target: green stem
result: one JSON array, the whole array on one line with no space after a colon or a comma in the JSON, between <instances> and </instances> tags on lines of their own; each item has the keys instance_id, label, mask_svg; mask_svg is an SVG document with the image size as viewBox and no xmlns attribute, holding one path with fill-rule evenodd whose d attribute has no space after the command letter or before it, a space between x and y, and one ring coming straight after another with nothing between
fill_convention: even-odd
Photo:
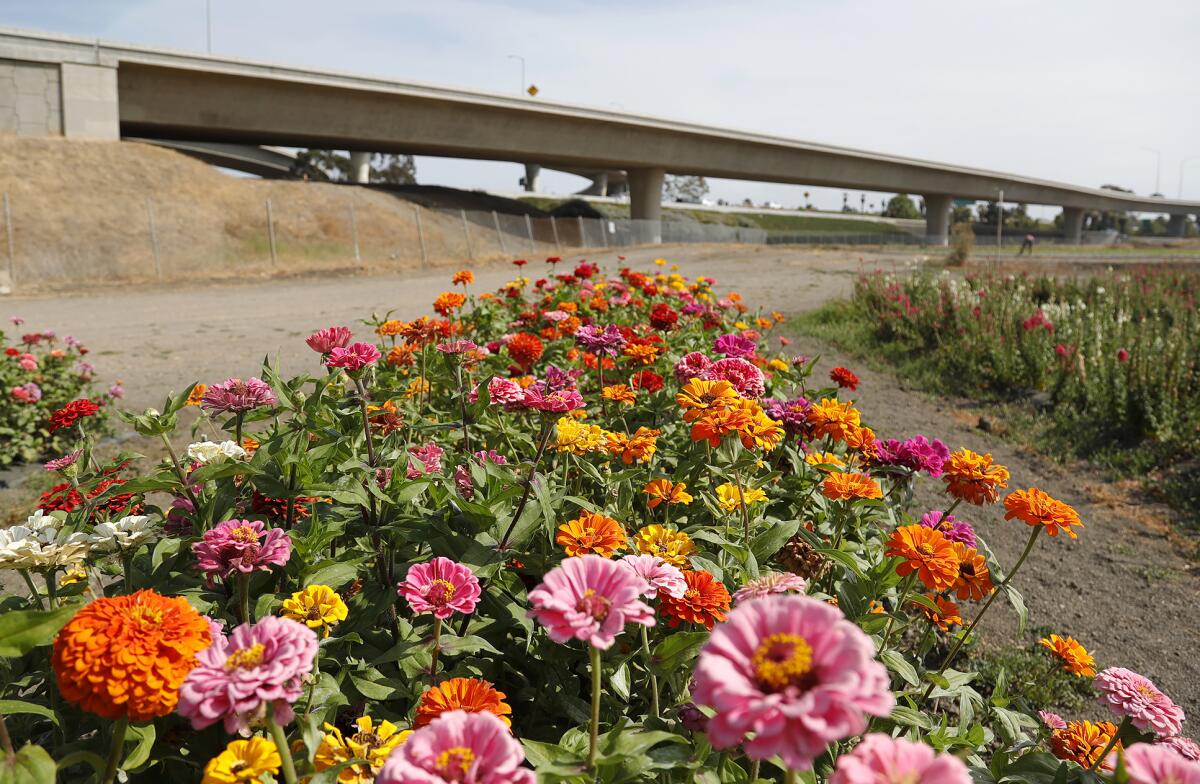
<instances>
[{"instance_id":1,"label":"green stem","mask_svg":"<svg viewBox=\"0 0 1200 784\"><path fill-rule=\"evenodd\" d=\"M647 670L649 676L650 686L651 716L655 718L661 718L658 680L652 669L652 657L649 645L649 636L647 626L641 625L641 638L643 653L645 657Z\"/></svg>"},{"instance_id":2,"label":"green stem","mask_svg":"<svg viewBox=\"0 0 1200 784\"><path fill-rule=\"evenodd\" d=\"M1094 771L1102 765L1104 760L1113 749L1119 741L1120 736L1131 726L1131 722L1128 716L1122 718L1121 723L1107 745L1093 764L1088 769Z\"/></svg>"},{"instance_id":3,"label":"green stem","mask_svg":"<svg viewBox=\"0 0 1200 784\"><path fill-rule=\"evenodd\" d=\"M901 589L897 606L889 617L882 640L879 651L881 652L886 649L887 643L889 642L892 631L896 613L900 612L905 605L908 596L911 591L912 585L917 573L913 571L906 577Z\"/></svg>"},{"instance_id":4,"label":"green stem","mask_svg":"<svg viewBox=\"0 0 1200 784\"><path fill-rule=\"evenodd\" d=\"M200 507L197 499L191 489L191 485L173 448L166 434L164 433L159 435L165 446L170 459L180 481L184 493L193 506L193 515L199 515L200 511Z\"/></svg>"},{"instance_id":5,"label":"green stem","mask_svg":"<svg viewBox=\"0 0 1200 784\"><path fill-rule=\"evenodd\" d=\"M102 784L111 784L115 779L119 762L122 756L125 736L128 726L128 717L122 717L114 727L111 745L104 773L101 779Z\"/></svg>"},{"instance_id":6,"label":"green stem","mask_svg":"<svg viewBox=\"0 0 1200 784\"><path fill-rule=\"evenodd\" d=\"M243 623L251 623L249 604L250 573L243 573L239 575L240 612Z\"/></svg>"},{"instance_id":7,"label":"green stem","mask_svg":"<svg viewBox=\"0 0 1200 784\"><path fill-rule=\"evenodd\" d=\"M43 578L46 585L50 608L54 609L58 607L57 599L56 568L52 568L43 573Z\"/></svg>"},{"instance_id":8,"label":"green stem","mask_svg":"<svg viewBox=\"0 0 1200 784\"><path fill-rule=\"evenodd\" d=\"M785 773L785 784L795 784L798 780L798 774L796 770L792 769L788 769Z\"/></svg>"},{"instance_id":9,"label":"green stem","mask_svg":"<svg viewBox=\"0 0 1200 784\"><path fill-rule=\"evenodd\" d=\"M266 710L266 721L271 735L281 759L283 777L286 784L296 784L297 778L292 755L284 729L274 720L274 705L268 704Z\"/></svg>"},{"instance_id":10,"label":"green stem","mask_svg":"<svg viewBox=\"0 0 1200 784\"><path fill-rule=\"evenodd\" d=\"M243 424L245 413L243 410L236 413L235 422L235 437L237 446L242 446L243 442Z\"/></svg>"},{"instance_id":11,"label":"green stem","mask_svg":"<svg viewBox=\"0 0 1200 784\"><path fill-rule=\"evenodd\" d=\"M37 603L39 609L44 610L46 609L40 594L27 569L21 569L19 572L30 590L32 599Z\"/></svg>"},{"instance_id":12,"label":"green stem","mask_svg":"<svg viewBox=\"0 0 1200 784\"><path fill-rule=\"evenodd\" d=\"M463 443L465 454L470 455L472 452L469 428L469 424L467 408L467 393L462 381L462 361L456 358L455 363L456 379L458 387L458 395L460 402L460 411L462 423L463 439Z\"/></svg>"},{"instance_id":13,"label":"green stem","mask_svg":"<svg viewBox=\"0 0 1200 784\"><path fill-rule=\"evenodd\" d=\"M355 386L358 393L368 456L368 464L373 470L377 465L370 426L366 390L360 378L352 377ZM374 481L373 475L370 481Z\"/></svg>"},{"instance_id":14,"label":"green stem","mask_svg":"<svg viewBox=\"0 0 1200 784\"><path fill-rule=\"evenodd\" d=\"M739 471L735 470L734 475L735 481L739 496L739 505L742 513L744 533L744 545L748 551L750 548L751 528L749 511L745 502L745 494Z\"/></svg>"},{"instance_id":15,"label":"green stem","mask_svg":"<svg viewBox=\"0 0 1200 784\"><path fill-rule=\"evenodd\" d=\"M434 617L433 642L431 670L431 676L436 681L436 675L440 650L440 640L442 629L442 619Z\"/></svg>"},{"instance_id":16,"label":"green stem","mask_svg":"<svg viewBox=\"0 0 1200 784\"><path fill-rule=\"evenodd\" d=\"M750 782L754 782L759 778L761 762L760 760L753 760L751 764L750 777Z\"/></svg>"},{"instance_id":17,"label":"green stem","mask_svg":"<svg viewBox=\"0 0 1200 784\"><path fill-rule=\"evenodd\" d=\"M124 589L126 594L134 593L131 578L132 574L132 551L122 550L120 557L124 582Z\"/></svg>"},{"instance_id":18,"label":"green stem","mask_svg":"<svg viewBox=\"0 0 1200 784\"><path fill-rule=\"evenodd\" d=\"M589 750L586 767L590 769L594 768L598 747L600 712L600 704L602 691L601 668L601 655L599 649L589 645L589 651L592 680L592 707Z\"/></svg>"},{"instance_id":19,"label":"green stem","mask_svg":"<svg viewBox=\"0 0 1200 784\"><path fill-rule=\"evenodd\" d=\"M536 473L537 467L547 446L552 427L548 418L542 417L541 430L538 447L527 477L524 483L524 488L510 524L502 537L496 549L499 553L505 551L508 546L508 541L518 522L529 499Z\"/></svg>"},{"instance_id":20,"label":"green stem","mask_svg":"<svg viewBox=\"0 0 1200 784\"><path fill-rule=\"evenodd\" d=\"M1032 550L1032 549L1043 526L1038 525L1034 527L1032 532L1020 557L1009 574L994 591L980 611L975 617L948 654L938 670L937 675L941 676L960 651L971 634L995 600L1013 579ZM931 682L922 696L922 700L928 699L936 683Z\"/></svg>"}]
</instances>

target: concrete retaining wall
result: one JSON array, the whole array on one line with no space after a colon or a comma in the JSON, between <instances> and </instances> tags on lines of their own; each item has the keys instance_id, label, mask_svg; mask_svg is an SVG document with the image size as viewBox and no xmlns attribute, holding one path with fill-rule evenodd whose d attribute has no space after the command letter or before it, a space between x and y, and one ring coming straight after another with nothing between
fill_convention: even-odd
<instances>
[{"instance_id":1,"label":"concrete retaining wall","mask_svg":"<svg viewBox=\"0 0 1200 784\"><path fill-rule=\"evenodd\" d=\"M28 62L13 60L0 60L0 133L8 133L25 136L61 135L63 131L60 69L57 64Z\"/></svg>"}]
</instances>

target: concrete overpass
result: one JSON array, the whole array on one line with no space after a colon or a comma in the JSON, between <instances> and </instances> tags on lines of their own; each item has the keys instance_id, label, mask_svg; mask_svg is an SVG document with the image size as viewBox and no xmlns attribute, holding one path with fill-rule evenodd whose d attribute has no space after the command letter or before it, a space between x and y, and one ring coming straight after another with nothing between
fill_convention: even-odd
<instances>
[{"instance_id":1,"label":"concrete overpass","mask_svg":"<svg viewBox=\"0 0 1200 784\"><path fill-rule=\"evenodd\" d=\"M1111 209L1168 214L1172 233L1182 234L1187 215L1200 213L1200 202L1151 198L1010 174L568 104L549 103L510 96L25 31L0 29L0 130L112 139L128 136L196 142L325 148L512 161L558 169L626 172L634 219L659 220L664 173L670 173L922 195L926 203L927 235L945 242L952 199L995 200L1002 189L1006 202L1062 206L1068 242L1079 239L1085 211ZM16 88L6 96L3 86L9 80Z\"/></svg>"}]
</instances>

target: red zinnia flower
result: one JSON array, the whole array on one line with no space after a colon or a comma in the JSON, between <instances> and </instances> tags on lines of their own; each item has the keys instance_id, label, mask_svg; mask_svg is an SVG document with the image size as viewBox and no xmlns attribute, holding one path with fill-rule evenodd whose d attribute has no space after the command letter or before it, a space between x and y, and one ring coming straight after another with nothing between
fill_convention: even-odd
<instances>
[{"instance_id":1,"label":"red zinnia flower","mask_svg":"<svg viewBox=\"0 0 1200 784\"><path fill-rule=\"evenodd\" d=\"M678 320L679 316L667 303L658 303L651 310L649 314L649 322L654 328L665 331L674 327Z\"/></svg>"},{"instance_id":2,"label":"red zinnia flower","mask_svg":"<svg viewBox=\"0 0 1200 784\"><path fill-rule=\"evenodd\" d=\"M662 376L650 370L643 370L633 374L631 378L631 384L634 389L643 389L651 393L659 391L664 388L664 380Z\"/></svg>"},{"instance_id":3,"label":"red zinnia flower","mask_svg":"<svg viewBox=\"0 0 1200 784\"><path fill-rule=\"evenodd\" d=\"M90 400L80 399L71 402L53 413L49 420L49 431L52 433L62 428L68 428L74 426L78 419L93 416L101 407Z\"/></svg>"},{"instance_id":4,"label":"red zinnia flower","mask_svg":"<svg viewBox=\"0 0 1200 784\"><path fill-rule=\"evenodd\" d=\"M730 609L731 597L725 586L710 573L702 570L693 571L685 570L683 574L688 587L682 598L675 598L660 589L658 596L661 610L668 616L669 627L675 628L682 622L702 624L711 631L717 621L726 621L725 612Z\"/></svg>"},{"instance_id":5,"label":"red zinnia flower","mask_svg":"<svg viewBox=\"0 0 1200 784\"><path fill-rule=\"evenodd\" d=\"M512 264L519 267L526 265L528 261L524 259L517 259L512 261Z\"/></svg>"},{"instance_id":6,"label":"red zinnia flower","mask_svg":"<svg viewBox=\"0 0 1200 784\"><path fill-rule=\"evenodd\" d=\"M859 377L849 370L843 367L836 367L830 372L830 377L839 387L846 388L855 392L860 381Z\"/></svg>"}]
</instances>

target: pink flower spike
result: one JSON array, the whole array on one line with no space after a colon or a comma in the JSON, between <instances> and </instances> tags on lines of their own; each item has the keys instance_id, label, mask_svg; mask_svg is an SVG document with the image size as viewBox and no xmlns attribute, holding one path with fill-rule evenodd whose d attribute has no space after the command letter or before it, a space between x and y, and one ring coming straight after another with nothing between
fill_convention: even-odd
<instances>
[{"instance_id":1,"label":"pink flower spike","mask_svg":"<svg viewBox=\"0 0 1200 784\"><path fill-rule=\"evenodd\" d=\"M413 612L420 614L429 613L442 620L450 618L456 611L466 615L472 614L481 595L480 581L467 566L439 556L425 563L412 565L409 569L404 581L399 584L398 593L406 600Z\"/></svg>"},{"instance_id":2,"label":"pink flower spike","mask_svg":"<svg viewBox=\"0 0 1200 784\"><path fill-rule=\"evenodd\" d=\"M949 754L939 754L930 746L874 732L866 736L852 752L838 757L835 771L829 780L829 784L893 784L897 782L919 782L923 784L970 784L971 779L966 766L959 758Z\"/></svg>"},{"instance_id":3,"label":"pink flower spike","mask_svg":"<svg viewBox=\"0 0 1200 784\"><path fill-rule=\"evenodd\" d=\"M290 558L292 546L289 535L281 528L266 529L261 521L231 519L223 522L203 534L202 540L191 545L200 569L204 572L209 583L215 579L227 577L235 572L250 573L256 570L270 571L271 567L285 565Z\"/></svg>"},{"instance_id":4,"label":"pink flower spike","mask_svg":"<svg viewBox=\"0 0 1200 784\"><path fill-rule=\"evenodd\" d=\"M348 345L352 337L350 329L344 326L333 326L319 330L308 337L305 342L313 350L322 354L329 354L333 348L343 348Z\"/></svg>"},{"instance_id":5,"label":"pink flower spike","mask_svg":"<svg viewBox=\"0 0 1200 784\"><path fill-rule=\"evenodd\" d=\"M1173 749L1164 745L1139 743L1131 746L1124 752L1125 767L1129 777L1129 784L1200 784L1200 763L1190 760L1179 754Z\"/></svg>"},{"instance_id":6,"label":"pink flower spike","mask_svg":"<svg viewBox=\"0 0 1200 784\"><path fill-rule=\"evenodd\" d=\"M736 591L733 596L734 604L740 604L746 601L763 598L775 594L797 593L804 594L807 588L807 582L799 575L783 572L768 572L755 579L749 581Z\"/></svg>"},{"instance_id":7,"label":"pink flower spike","mask_svg":"<svg viewBox=\"0 0 1200 784\"><path fill-rule=\"evenodd\" d=\"M864 733L868 716L887 716L895 703L886 669L877 661L872 640L836 608L807 596L777 595L742 604L730 611L726 622L717 626L699 656L694 677L694 700L717 711L708 725L708 738L718 750L742 744L750 759L768 759L778 754L787 767L806 771L832 742Z\"/></svg>"},{"instance_id":8,"label":"pink flower spike","mask_svg":"<svg viewBox=\"0 0 1200 784\"><path fill-rule=\"evenodd\" d=\"M442 714L427 725L417 730L389 756L375 780L376 784L443 784L447 782L461 782L465 784L536 784L535 772L522 766L525 757L522 745L499 718L490 712L468 713L459 709Z\"/></svg>"},{"instance_id":9,"label":"pink flower spike","mask_svg":"<svg viewBox=\"0 0 1200 784\"><path fill-rule=\"evenodd\" d=\"M353 372L361 370L376 363L381 356L381 352L373 344L358 342L346 347L335 347L331 349L325 362L325 366L340 368Z\"/></svg>"},{"instance_id":10,"label":"pink flower spike","mask_svg":"<svg viewBox=\"0 0 1200 784\"><path fill-rule=\"evenodd\" d=\"M1094 678L1093 685L1099 693L1098 702L1107 707L1118 717L1128 717L1136 728L1144 732L1153 732L1160 737L1168 737L1180 734L1185 716L1184 711L1154 685L1148 678L1124 668L1114 667L1103 670Z\"/></svg>"},{"instance_id":11,"label":"pink flower spike","mask_svg":"<svg viewBox=\"0 0 1200 784\"><path fill-rule=\"evenodd\" d=\"M659 590L676 599L682 599L687 589L687 583L681 571L658 556L642 554L625 556L617 563L647 582L647 587L641 592L642 598L651 598L657 595Z\"/></svg>"},{"instance_id":12,"label":"pink flower spike","mask_svg":"<svg viewBox=\"0 0 1200 784\"><path fill-rule=\"evenodd\" d=\"M651 626L655 625L653 610L639 598L645 589L646 581L618 563L594 554L569 558L546 574L541 584L527 595L531 604L530 617L545 626L552 641L563 643L577 638L601 650L611 647L617 635L622 633L626 624L631 622Z\"/></svg>"}]
</instances>

